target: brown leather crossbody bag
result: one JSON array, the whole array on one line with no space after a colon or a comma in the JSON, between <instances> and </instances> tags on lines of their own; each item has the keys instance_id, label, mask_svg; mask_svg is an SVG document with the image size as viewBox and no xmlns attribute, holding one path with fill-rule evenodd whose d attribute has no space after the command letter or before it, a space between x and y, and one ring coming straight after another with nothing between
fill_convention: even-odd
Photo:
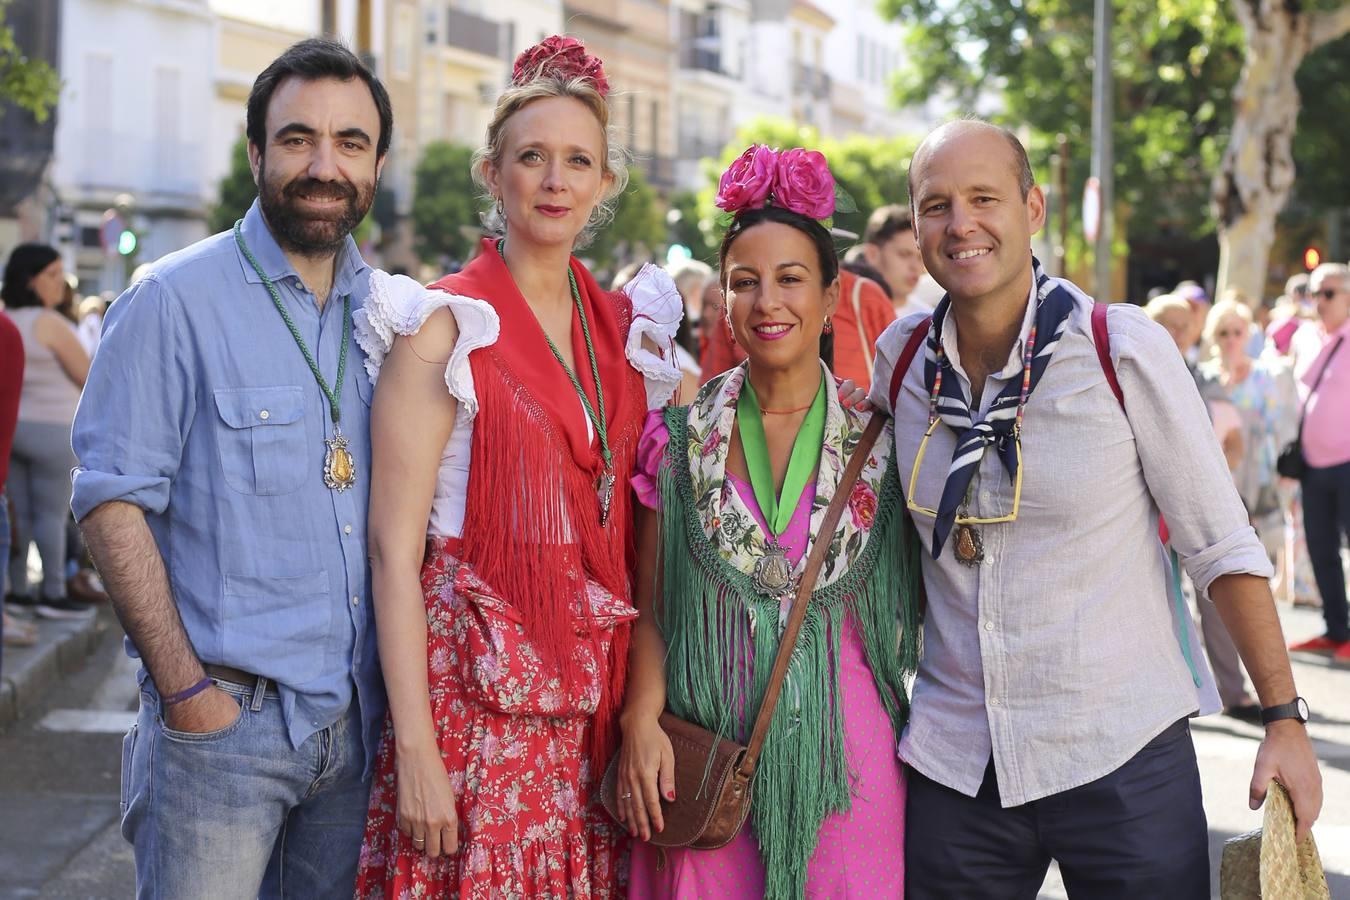
<instances>
[{"instance_id":1,"label":"brown leather crossbody bag","mask_svg":"<svg viewBox=\"0 0 1350 900\"><path fill-rule=\"evenodd\" d=\"M743 746L665 711L658 723L671 741L674 757L675 801L661 800L665 829L652 834L649 843L659 847L688 847L713 850L727 845L741 829L749 813L755 769L803 622L833 534L856 481L887 418L882 412L874 413L848 463L813 545L782 635L766 690L748 744ZM617 784L620 754L615 755L601 783L601 801L607 811L618 820Z\"/></svg>"}]
</instances>

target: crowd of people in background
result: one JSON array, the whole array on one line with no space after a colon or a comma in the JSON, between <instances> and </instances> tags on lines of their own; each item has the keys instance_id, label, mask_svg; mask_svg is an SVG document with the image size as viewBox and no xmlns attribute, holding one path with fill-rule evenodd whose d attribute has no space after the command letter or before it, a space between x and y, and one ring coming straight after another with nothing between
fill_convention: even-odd
<instances>
[{"instance_id":1,"label":"crowd of people in background","mask_svg":"<svg viewBox=\"0 0 1350 900\"><path fill-rule=\"evenodd\" d=\"M1350 626L1345 625L1344 577L1337 574L1342 536L1350 533L1350 499L1345 499L1341 458L1333 447L1315 479L1328 481L1333 498L1315 497L1309 517L1298 482L1276 472L1278 454L1298 434L1305 402L1317 414L1308 374L1315 376L1345 322L1350 285L1345 264L1329 263L1289 278L1281 296L1253 298L1231 289L1215 302L1195 280L1151 290L1144 310L1170 332L1194 378L1228 459L1238 491L1275 565L1274 592L1279 601L1319 609L1329 593L1328 638L1301 649L1338 652L1350 660ZM78 281L52 246L33 243L15 246L5 267L0 316L0 393L0 495L6 515L0 517L0 538L10 535L4 562L4 645L25 647L36 643L40 619L89 618L106 596L69 515L70 428L110 295L79 296ZM866 385L872 378L874 343L892 320L932 309L931 293L920 288L925 272L914 240L909 207L894 203L872 211L862 238L835 230L832 236L840 251L841 299L830 342L836 375ZM684 302L684 316L674 342L681 377L674 400L688 403L701 384L745 359L725 315L718 270L704 262L689 258L666 266ZM1238 718L1255 719L1260 711L1246 688L1231 641L1208 603L1195 601L1226 709ZM1321 390L1322 421L1342 404L1340 380L1333 377ZM618 266L609 287L623 288L649 259ZM30 581L30 546L41 564L41 580ZM143 264L132 276L134 282L151 268Z\"/></svg>"},{"instance_id":2,"label":"crowd of people in background","mask_svg":"<svg viewBox=\"0 0 1350 900\"><path fill-rule=\"evenodd\" d=\"M393 132L389 94L351 51L323 39L298 43L260 74L248 101L249 153L260 196L235 226L138 272L116 303L81 299L57 249L38 243L13 248L0 285L0 566L5 646L35 644L43 619L89 619L109 596L138 656L141 712L124 745L123 832L135 845L140 884L216 897L263 882L356 883L358 897L483 892L516 896L791 896L878 893L849 860L859 847L907 848L912 897L1024 882L1033 896L1053 855L1071 891L1098 897L1113 877L1146 893L1206 896L1208 849L1188 715L1218 710L1252 722L1302 721L1266 577L1284 602L1323 608L1327 633L1289 647L1350 662L1343 542L1350 525L1350 266L1323 264L1272 302L1185 281L1137 308L1100 305L1025 252L1046 214L1024 147L1011 132L971 120L940 127L914 153L910 202L873 209L861 236L829 230L835 184L821 153L753 146L722 175L717 205L732 216L715 262L636 260L599 280L578 255L627 180L611 131L604 66L575 41L554 35L520 56L473 166L489 208L473 260L431 285L371 269L349 233L370 209ZM715 852L628 848L628 837L651 838L674 791L673 756L662 713L745 740L781 642L799 648L780 717L774 688L749 829ZM1322 797L1306 733L1274 729L1255 772L1285 776L1305 831ZM795 571L810 554L824 568L818 593L790 603ZM1210 667L1191 657L1186 595L1196 606ZM617 815L592 802L612 760ZM1105 862L1083 833L1130 846ZM1161 592L1167 574L1178 605L1135 602ZM1045 814L1044 799L1065 798L1071 816ZM1045 627L1074 609L1074 633ZM1056 556L1072 527L1079 554ZM790 610L805 632L778 632ZM947 290L935 307L924 275ZM1105 793L1129 814L1106 817Z\"/></svg>"},{"instance_id":3,"label":"crowd of people in background","mask_svg":"<svg viewBox=\"0 0 1350 900\"><path fill-rule=\"evenodd\" d=\"M76 619L93 617L97 601L106 600L99 577L89 565L70 513L70 472L76 463L71 447L71 426L96 346L103 298L80 299L77 279L66 271L58 250L46 244L28 243L13 248L5 267L0 293L0 432L0 581L4 594L3 632L5 646L30 646L38 640L39 619ZM41 580L30 579L30 547L35 548L41 564Z\"/></svg>"}]
</instances>

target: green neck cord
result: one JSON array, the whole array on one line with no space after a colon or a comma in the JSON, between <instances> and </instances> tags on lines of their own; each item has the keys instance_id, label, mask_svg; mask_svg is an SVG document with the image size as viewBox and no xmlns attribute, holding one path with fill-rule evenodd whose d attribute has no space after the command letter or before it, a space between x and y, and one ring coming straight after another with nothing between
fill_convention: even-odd
<instances>
[{"instance_id":1,"label":"green neck cord","mask_svg":"<svg viewBox=\"0 0 1350 900\"><path fill-rule=\"evenodd\" d=\"M759 402L747 375L737 402L737 415L742 449L756 500L772 535L776 537L784 532L791 520L806 485L816 469L822 448L826 416L825 382L823 376L814 399L797 433L790 456L780 496L775 494L773 474L769 457Z\"/></svg>"},{"instance_id":2,"label":"green neck cord","mask_svg":"<svg viewBox=\"0 0 1350 900\"><path fill-rule=\"evenodd\" d=\"M286 309L275 285L265 273L245 242L241 230L242 218L235 223L233 231L239 248L260 278L268 291L277 310L280 314L330 405L331 420L336 425L340 420L340 399L345 376L348 347L352 333L352 315L349 295L343 295L343 333L335 386L331 389L325 380L315 359Z\"/></svg>"}]
</instances>

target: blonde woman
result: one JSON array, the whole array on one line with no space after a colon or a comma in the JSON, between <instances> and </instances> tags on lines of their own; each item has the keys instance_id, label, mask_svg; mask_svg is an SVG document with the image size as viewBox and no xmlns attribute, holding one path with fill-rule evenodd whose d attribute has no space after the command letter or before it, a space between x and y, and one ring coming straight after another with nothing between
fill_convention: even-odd
<instances>
[{"instance_id":1,"label":"blonde woman","mask_svg":"<svg viewBox=\"0 0 1350 900\"><path fill-rule=\"evenodd\" d=\"M485 239L473 263L424 290L406 279L377 278L357 332L377 387L372 409L372 479L369 539L380 654L390 702L390 719L377 762L357 888L357 897L621 897L626 892L620 831L592 800L595 784L615 746L633 606L630 597L632 511L630 482L644 415L667 400L680 378L669 353L682 305L669 277L649 266L622 292L605 292L573 253L604 216L627 177L608 135L607 83L601 62L574 40L553 36L521 54L495 112L474 172L493 201L488 223L502 236Z\"/></svg>"}]
</instances>

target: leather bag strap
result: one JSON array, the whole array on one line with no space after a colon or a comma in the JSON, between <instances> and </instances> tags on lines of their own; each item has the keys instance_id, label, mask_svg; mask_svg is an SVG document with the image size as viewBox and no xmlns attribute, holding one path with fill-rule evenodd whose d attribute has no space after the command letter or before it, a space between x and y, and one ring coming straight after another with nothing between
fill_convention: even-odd
<instances>
[{"instance_id":1,"label":"leather bag strap","mask_svg":"<svg viewBox=\"0 0 1350 900\"><path fill-rule=\"evenodd\" d=\"M1307 395L1300 407L1300 413L1298 426L1297 439L1300 443L1306 414L1307 405L1320 386L1322 381L1328 370L1332 361L1345 340L1345 336L1341 335L1337 339L1335 344L1326 359Z\"/></svg>"},{"instance_id":2,"label":"leather bag strap","mask_svg":"<svg viewBox=\"0 0 1350 900\"><path fill-rule=\"evenodd\" d=\"M771 722L792 655L809 606L811 595L823 564L833 534L856 481L888 417L879 411L875 411L848 463L814 541L783 632L766 689L745 754L737 769L738 773L746 778L752 776Z\"/></svg>"},{"instance_id":3,"label":"leather bag strap","mask_svg":"<svg viewBox=\"0 0 1350 900\"><path fill-rule=\"evenodd\" d=\"M931 315L926 317L917 324L901 353L893 370L889 391L892 415L894 416L898 400L898 396L901 385L919 349L926 337L931 326L932 320Z\"/></svg>"}]
</instances>

